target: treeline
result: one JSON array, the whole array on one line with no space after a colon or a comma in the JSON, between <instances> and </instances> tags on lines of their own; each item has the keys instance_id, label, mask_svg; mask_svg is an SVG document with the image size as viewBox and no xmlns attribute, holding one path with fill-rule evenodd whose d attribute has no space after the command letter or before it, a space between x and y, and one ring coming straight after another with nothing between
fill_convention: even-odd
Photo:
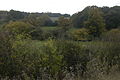
<instances>
[{"instance_id":1,"label":"treeline","mask_svg":"<svg viewBox=\"0 0 120 80\"><path fill-rule=\"evenodd\" d=\"M64 38L68 40L83 41L92 41L92 40L101 38L106 32L112 29L118 29L120 25L120 7L118 6L110 7L112 8L106 7L88 6L82 11L74 14L69 18L70 15L66 14L54 13L29 13L17 11L11 10L9 12L5 11L1 11L0 21L3 26L9 25L13 24L16 25L16 22L22 22L28 24L29 24L34 27L33 28L31 34L32 38L35 40L45 40L49 38L49 37L62 39ZM46 26L55 26L58 28L54 30L51 30L45 31L40 28L44 27ZM53 21L51 17L57 17L58 19L54 21ZM74 29L78 28L78 30L70 31L70 30L74 28Z\"/></svg>"},{"instance_id":2,"label":"treeline","mask_svg":"<svg viewBox=\"0 0 120 80\"><path fill-rule=\"evenodd\" d=\"M58 26L57 23L58 25L57 21L59 17L63 16L63 17L67 18L71 18L73 26L77 28L82 28L86 26L85 23L85 21L87 21L89 16L89 12L90 12L92 8L96 8L99 9L99 13L100 12L102 17L103 17L105 23L106 29L111 30L109 29L118 28L120 25L120 6L108 7L101 7L93 6L89 6L85 8L85 9L80 12L74 14L70 17L70 15L68 14L52 13L30 13L17 11L13 10L7 11L0 11L0 24L6 23L10 21L22 20L28 18L32 16L32 17L37 18L42 16L46 16L48 18L45 20L46 22L44 26ZM58 18L57 19L54 20L54 18Z\"/></svg>"},{"instance_id":3,"label":"treeline","mask_svg":"<svg viewBox=\"0 0 120 80\"><path fill-rule=\"evenodd\" d=\"M34 19L36 17L47 16L47 18L49 18L50 22L51 21L51 23L48 24L51 25L52 25L52 20L50 19L53 17L57 17L58 18L62 16L65 17L70 17L70 15L68 14L54 13L48 13L50 12L46 13L30 13L13 10L9 10L11 11L0 11L0 24L2 24L6 23L10 21L14 21L21 20L28 18L30 16L34 16ZM46 25L45 24L45 26L46 26Z\"/></svg>"},{"instance_id":4,"label":"treeline","mask_svg":"<svg viewBox=\"0 0 120 80\"><path fill-rule=\"evenodd\" d=\"M89 14L92 9L95 8L99 9L99 12L101 12L101 16L102 16L104 20L106 25L106 29L111 29L120 27L120 6L108 7L101 7L93 6L90 6L86 7L83 11L73 14L71 18L73 23L74 27L81 28L85 27L84 22L88 20Z\"/></svg>"}]
</instances>

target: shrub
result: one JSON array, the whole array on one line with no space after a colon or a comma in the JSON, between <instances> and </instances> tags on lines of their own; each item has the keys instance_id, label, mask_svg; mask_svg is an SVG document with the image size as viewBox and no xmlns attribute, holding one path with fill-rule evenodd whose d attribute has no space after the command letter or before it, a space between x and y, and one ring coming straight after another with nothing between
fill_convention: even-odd
<instances>
[{"instance_id":1,"label":"shrub","mask_svg":"<svg viewBox=\"0 0 120 80\"><path fill-rule=\"evenodd\" d=\"M11 22L5 25L4 28L5 30L9 32L9 33L14 35L21 34L30 34L31 30L32 32L33 26L27 23L25 23L21 21L14 21L16 22Z\"/></svg>"},{"instance_id":2,"label":"shrub","mask_svg":"<svg viewBox=\"0 0 120 80\"><path fill-rule=\"evenodd\" d=\"M77 30L76 30L72 33L73 37L73 39L79 41L83 41L90 40L90 36L88 30L84 28L81 29Z\"/></svg>"}]
</instances>

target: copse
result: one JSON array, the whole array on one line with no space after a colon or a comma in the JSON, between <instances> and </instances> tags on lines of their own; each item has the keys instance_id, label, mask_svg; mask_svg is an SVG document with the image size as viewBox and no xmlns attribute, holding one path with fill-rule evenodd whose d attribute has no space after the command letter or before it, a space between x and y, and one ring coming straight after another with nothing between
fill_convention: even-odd
<instances>
[{"instance_id":1,"label":"copse","mask_svg":"<svg viewBox=\"0 0 120 80\"><path fill-rule=\"evenodd\" d=\"M74 27L79 28L83 28L84 26L84 20L85 22L88 18L88 13L91 7L89 6L87 7L82 11L74 14L73 14L71 18L72 24Z\"/></svg>"},{"instance_id":2,"label":"copse","mask_svg":"<svg viewBox=\"0 0 120 80\"><path fill-rule=\"evenodd\" d=\"M71 27L71 20L66 18L62 16L62 17L59 18L58 22L58 26L62 28L65 32L69 30Z\"/></svg>"},{"instance_id":3,"label":"copse","mask_svg":"<svg viewBox=\"0 0 120 80\"><path fill-rule=\"evenodd\" d=\"M83 28L81 29L79 29L72 32L72 36L73 40L80 41L88 41L90 37L89 35L89 31L87 29Z\"/></svg>"},{"instance_id":4,"label":"copse","mask_svg":"<svg viewBox=\"0 0 120 80\"><path fill-rule=\"evenodd\" d=\"M29 23L34 26L38 27L45 26L52 26L53 24L53 23L49 16L45 14L40 15L34 14L30 14L22 21Z\"/></svg>"},{"instance_id":5,"label":"copse","mask_svg":"<svg viewBox=\"0 0 120 80\"><path fill-rule=\"evenodd\" d=\"M9 21L14 21L22 19L26 18L25 17L25 16L29 15L24 12L22 12L14 10L10 10L7 15L8 22Z\"/></svg>"},{"instance_id":6,"label":"copse","mask_svg":"<svg viewBox=\"0 0 120 80\"><path fill-rule=\"evenodd\" d=\"M120 24L120 6L116 6L112 7L102 7L101 10L103 11L104 15L105 22L106 24L106 28L109 30L119 28Z\"/></svg>"},{"instance_id":7,"label":"copse","mask_svg":"<svg viewBox=\"0 0 120 80\"><path fill-rule=\"evenodd\" d=\"M59 18L58 22L58 26L62 27L66 26L70 26L70 22L71 24L70 19L68 19L62 16L62 17Z\"/></svg>"},{"instance_id":8,"label":"copse","mask_svg":"<svg viewBox=\"0 0 120 80\"><path fill-rule=\"evenodd\" d=\"M84 22L84 24L87 30L88 29L89 30L89 34L93 36L94 37L100 37L101 35L105 30L105 24L104 20L102 16L102 12L100 11L101 10L96 7L91 7L90 12L89 10L89 15L87 21Z\"/></svg>"},{"instance_id":9,"label":"copse","mask_svg":"<svg viewBox=\"0 0 120 80\"><path fill-rule=\"evenodd\" d=\"M13 35L22 34L30 34L33 29L33 26L27 23L20 21L14 21L16 22L11 22L7 24L3 27L5 31L6 31Z\"/></svg>"},{"instance_id":10,"label":"copse","mask_svg":"<svg viewBox=\"0 0 120 80\"><path fill-rule=\"evenodd\" d=\"M100 9L103 13L103 17L105 21L107 31L108 30L119 28L120 24L119 21L120 23L120 6L108 7L103 7L91 6L87 6L86 8L81 11L77 13L73 14L71 18L73 26L78 28L82 28L86 26L84 26L84 21L88 20L89 16L89 13L92 8L96 8Z\"/></svg>"}]
</instances>

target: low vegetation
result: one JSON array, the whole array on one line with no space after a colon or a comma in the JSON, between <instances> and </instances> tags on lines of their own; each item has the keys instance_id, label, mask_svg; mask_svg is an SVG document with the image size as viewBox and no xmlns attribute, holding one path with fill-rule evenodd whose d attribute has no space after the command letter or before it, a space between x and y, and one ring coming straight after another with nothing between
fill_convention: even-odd
<instances>
[{"instance_id":1,"label":"low vegetation","mask_svg":"<svg viewBox=\"0 0 120 80\"><path fill-rule=\"evenodd\" d=\"M119 80L120 78L119 76L120 72L120 32L119 25L113 21L114 24L118 26L115 27L111 26L108 29L108 24L106 21L106 17L104 18L102 11L98 7L94 6L90 7L88 7L80 13L75 14L69 19L68 19L64 17L60 17L54 24L56 25L50 24L52 23L49 17L52 14L46 15L47 14L42 14L42 16L34 14L27 14L26 12L27 17L26 17L18 15L15 16L19 16L19 19L11 17L11 21L5 21L5 23L0 23L2 24L0 28L0 79L3 80ZM81 29L79 26L77 29L75 25L81 26L82 23L83 27ZM81 21L81 17L83 17L83 22L78 22ZM10 12L13 17L12 12L14 12L14 11L10 11ZM16 11L15 12L16 13L21 13ZM86 16L84 15L87 14Z\"/></svg>"}]
</instances>

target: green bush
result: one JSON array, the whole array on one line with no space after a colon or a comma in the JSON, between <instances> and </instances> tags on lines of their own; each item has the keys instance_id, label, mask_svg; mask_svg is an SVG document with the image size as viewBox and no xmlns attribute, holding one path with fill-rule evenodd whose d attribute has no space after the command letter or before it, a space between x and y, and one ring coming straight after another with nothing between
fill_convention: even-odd
<instances>
[{"instance_id":1,"label":"green bush","mask_svg":"<svg viewBox=\"0 0 120 80\"><path fill-rule=\"evenodd\" d=\"M37 41L31 40L31 38L25 34L19 34L13 37L14 36L9 35L9 32L0 31L0 36L0 62L0 77L4 79L4 78L13 80L14 79L20 79L24 80L25 79L30 79L34 80L39 79L43 80L47 79L49 80L53 79L54 80L62 80L66 78L68 74L71 74L70 78L73 77L80 79L99 80L106 76L110 75L113 70L114 68L114 70L119 72L120 70L120 43L116 41L101 41L81 42L71 41L65 40L61 40L49 39L45 41ZM78 78L81 77L83 78Z\"/></svg>"},{"instance_id":2,"label":"green bush","mask_svg":"<svg viewBox=\"0 0 120 80\"><path fill-rule=\"evenodd\" d=\"M33 26L27 23L25 23L21 21L14 21L16 22L11 22L7 24L3 27L5 30L6 31L13 35L22 34L31 34L29 33L33 30Z\"/></svg>"},{"instance_id":3,"label":"green bush","mask_svg":"<svg viewBox=\"0 0 120 80\"><path fill-rule=\"evenodd\" d=\"M83 28L82 29L76 30L72 33L73 37L74 40L81 41L90 40L90 38L89 31L87 29Z\"/></svg>"}]
</instances>

